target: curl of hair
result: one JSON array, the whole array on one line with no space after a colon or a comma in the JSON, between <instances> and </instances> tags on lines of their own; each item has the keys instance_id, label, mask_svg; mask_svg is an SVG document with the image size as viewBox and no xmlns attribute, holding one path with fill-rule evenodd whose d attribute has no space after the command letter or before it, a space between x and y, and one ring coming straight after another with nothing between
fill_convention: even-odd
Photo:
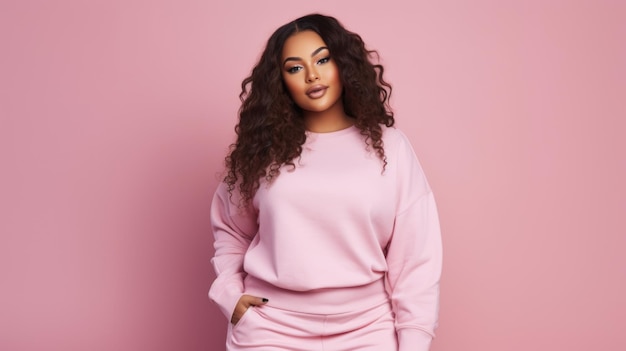
<instances>
[{"instance_id":1,"label":"curl of hair","mask_svg":"<svg viewBox=\"0 0 626 351\"><path fill-rule=\"evenodd\" d=\"M239 122L235 128L237 138L225 160L227 173L224 179L230 193L235 189L240 193L242 204L248 205L264 178L269 183L279 175L281 166L297 167L293 161L300 156L306 139L306 131L301 109L292 100L283 82L281 72L281 59L284 43L292 35L298 32L309 30L316 32L323 39L338 67L343 89L343 104L346 114L354 119L354 123L364 137L365 147L373 147L382 164L383 172L387 164L382 137L382 125L392 127L395 121L389 104L392 88L383 78L384 67L371 61L379 58L376 51L367 49L361 37L357 34L346 30L335 18L318 14L311 14L297 19L278 28L271 36L258 62L248 77L241 83Z\"/></svg>"}]
</instances>

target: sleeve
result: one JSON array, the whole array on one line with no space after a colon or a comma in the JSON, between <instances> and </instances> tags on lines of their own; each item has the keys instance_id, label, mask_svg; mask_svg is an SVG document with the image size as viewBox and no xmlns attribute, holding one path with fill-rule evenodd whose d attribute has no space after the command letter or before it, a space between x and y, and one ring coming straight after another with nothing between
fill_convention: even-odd
<instances>
[{"instance_id":1,"label":"sleeve","mask_svg":"<svg viewBox=\"0 0 626 351\"><path fill-rule=\"evenodd\" d=\"M217 304L229 321L236 304L244 291L243 280L246 274L243 269L244 256L258 229L256 213L250 208L245 209L238 206L238 200L235 195L231 198L225 183L220 183L213 198L210 215L214 241L215 254L211 261L215 271L216 277L209 290L209 298Z\"/></svg>"},{"instance_id":2,"label":"sleeve","mask_svg":"<svg viewBox=\"0 0 626 351\"><path fill-rule=\"evenodd\" d=\"M387 248L387 259L388 269L386 283L395 316L395 321L400 351L425 351L429 350L437 323L439 306L439 283L442 266L442 246L438 215L434 198L415 154L408 140L403 134L397 154L398 172L397 189L399 198L393 233Z\"/></svg>"}]
</instances>

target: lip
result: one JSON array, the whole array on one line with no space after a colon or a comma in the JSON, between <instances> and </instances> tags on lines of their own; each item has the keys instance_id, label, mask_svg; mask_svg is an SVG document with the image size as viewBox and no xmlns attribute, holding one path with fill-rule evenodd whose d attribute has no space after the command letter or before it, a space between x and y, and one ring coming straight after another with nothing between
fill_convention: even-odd
<instances>
[{"instance_id":1,"label":"lip","mask_svg":"<svg viewBox=\"0 0 626 351\"><path fill-rule=\"evenodd\" d=\"M311 98L318 98L323 96L328 88L328 86L318 84L318 85L311 86L310 88L306 90L305 94Z\"/></svg>"}]
</instances>

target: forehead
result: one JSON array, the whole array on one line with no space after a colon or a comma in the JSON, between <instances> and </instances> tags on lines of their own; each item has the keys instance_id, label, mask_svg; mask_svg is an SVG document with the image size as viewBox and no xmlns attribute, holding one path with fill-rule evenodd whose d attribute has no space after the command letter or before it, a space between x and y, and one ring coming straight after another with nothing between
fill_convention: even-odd
<instances>
[{"instance_id":1,"label":"forehead","mask_svg":"<svg viewBox=\"0 0 626 351\"><path fill-rule=\"evenodd\" d=\"M326 45L322 38L315 32L307 29L306 31L298 32L290 36L285 42L282 53L283 59L287 57L308 57L316 50L321 47L325 47Z\"/></svg>"}]
</instances>

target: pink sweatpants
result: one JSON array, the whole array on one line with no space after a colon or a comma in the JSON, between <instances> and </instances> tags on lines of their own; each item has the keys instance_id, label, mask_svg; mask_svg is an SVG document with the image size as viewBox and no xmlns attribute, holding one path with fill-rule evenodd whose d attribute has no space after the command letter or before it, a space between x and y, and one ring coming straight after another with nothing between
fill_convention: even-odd
<instances>
[{"instance_id":1,"label":"pink sweatpants","mask_svg":"<svg viewBox=\"0 0 626 351\"><path fill-rule=\"evenodd\" d=\"M249 308L236 325L229 324L226 346L228 351L252 350L259 351L394 351L398 349L394 325L394 317L388 302L366 310L336 314L315 314L296 312L278 308L267 305Z\"/></svg>"}]
</instances>

